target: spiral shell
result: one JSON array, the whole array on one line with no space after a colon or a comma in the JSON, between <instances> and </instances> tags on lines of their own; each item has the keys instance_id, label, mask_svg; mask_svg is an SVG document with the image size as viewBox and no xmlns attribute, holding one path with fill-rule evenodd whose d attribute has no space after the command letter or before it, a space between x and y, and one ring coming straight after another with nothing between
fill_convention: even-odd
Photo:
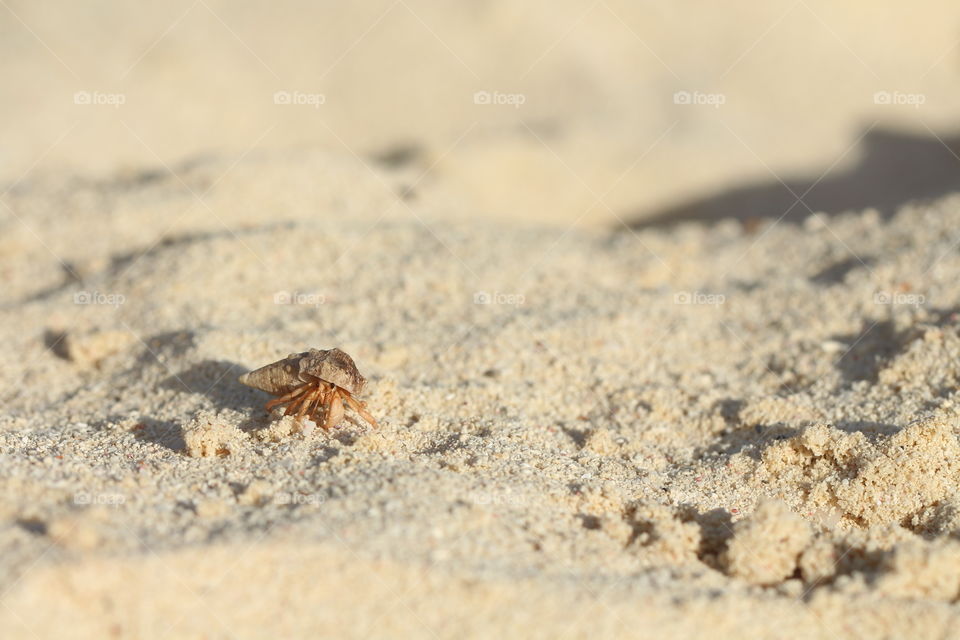
<instances>
[{"instance_id":1,"label":"spiral shell","mask_svg":"<svg viewBox=\"0 0 960 640\"><path fill-rule=\"evenodd\" d=\"M275 396L282 396L302 385L319 379L337 386L352 394L361 393L366 381L357 368L352 358L342 350L336 348L327 350L311 349L305 352L292 354L283 359L242 375L238 379L242 384L262 390Z\"/></svg>"}]
</instances>

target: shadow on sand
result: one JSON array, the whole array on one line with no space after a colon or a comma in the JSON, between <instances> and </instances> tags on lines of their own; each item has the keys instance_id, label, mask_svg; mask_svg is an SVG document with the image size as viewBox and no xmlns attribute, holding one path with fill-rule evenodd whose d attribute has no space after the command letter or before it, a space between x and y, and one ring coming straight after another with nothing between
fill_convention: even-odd
<instances>
[{"instance_id":1,"label":"shadow on sand","mask_svg":"<svg viewBox=\"0 0 960 640\"><path fill-rule=\"evenodd\" d=\"M934 199L960 189L960 136L948 137L924 136L875 128L865 135L856 151L860 156L860 162L848 170L832 173L826 166L821 180L820 174L796 178L784 177L783 183L774 178L765 181L745 184L649 213L628 212L624 219L629 220L631 229L661 228L689 221L717 221L723 219L736 219L747 224L767 218L799 223L814 211L833 215L848 211L875 207L885 219L891 217L901 205L913 200Z\"/></svg>"}]
</instances>

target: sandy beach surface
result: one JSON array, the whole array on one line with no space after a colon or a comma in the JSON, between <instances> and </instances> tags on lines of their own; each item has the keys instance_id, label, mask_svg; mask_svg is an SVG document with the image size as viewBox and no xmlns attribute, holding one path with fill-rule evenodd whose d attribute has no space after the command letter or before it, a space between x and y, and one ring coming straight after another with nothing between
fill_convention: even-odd
<instances>
[{"instance_id":1,"label":"sandy beach surface","mask_svg":"<svg viewBox=\"0 0 960 640\"><path fill-rule=\"evenodd\" d=\"M960 279L960 142L954 128L960 10L944 2L882 12L818 2L695 8L621 3L372 3L356 7L238 5L200 1L161 7L1 2L0 75L20 89L0 109L3 152L0 241L0 633L5 638L740 638L960 638ZM330 432L263 410L269 395L239 384L239 374L311 347L344 349L369 381L361 397L380 426L349 419Z\"/></svg>"}]
</instances>

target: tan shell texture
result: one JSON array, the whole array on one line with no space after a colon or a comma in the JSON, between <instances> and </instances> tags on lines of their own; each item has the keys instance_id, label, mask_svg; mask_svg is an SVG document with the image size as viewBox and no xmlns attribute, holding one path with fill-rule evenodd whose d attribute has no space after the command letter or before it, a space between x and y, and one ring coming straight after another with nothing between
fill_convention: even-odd
<instances>
[{"instance_id":1,"label":"tan shell texture","mask_svg":"<svg viewBox=\"0 0 960 640\"><path fill-rule=\"evenodd\" d=\"M328 350L321 350L311 349L300 361L300 376L312 376L334 384L353 394L361 393L366 381L357 368L352 358L342 350L335 348Z\"/></svg>"},{"instance_id":2,"label":"tan shell texture","mask_svg":"<svg viewBox=\"0 0 960 640\"><path fill-rule=\"evenodd\" d=\"M318 379L335 384L352 394L359 394L367 381L359 372L352 358L342 350L334 348L329 350L310 349L309 351L290 355L283 359L242 375L238 379L242 384L259 389L276 396L284 395L305 383Z\"/></svg>"}]
</instances>

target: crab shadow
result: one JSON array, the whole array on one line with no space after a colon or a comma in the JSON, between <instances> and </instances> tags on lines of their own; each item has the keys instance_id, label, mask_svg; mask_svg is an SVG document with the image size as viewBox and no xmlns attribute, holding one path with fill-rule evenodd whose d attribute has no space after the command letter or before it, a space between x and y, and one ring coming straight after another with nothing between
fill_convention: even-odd
<instances>
[{"instance_id":1,"label":"crab shadow","mask_svg":"<svg viewBox=\"0 0 960 640\"><path fill-rule=\"evenodd\" d=\"M718 221L722 219L736 219L746 224L766 218L794 222L801 222L813 211L833 215L848 211L875 207L885 219L891 217L900 206L912 200L936 198L960 189L960 174L957 157L960 153L960 136L942 138L931 135L916 135L895 130L877 128L867 132L858 146L860 162L850 169L831 175L829 166L823 174L816 172L808 176L747 183L654 211L627 212L623 219L632 220L629 225L632 229L662 228L689 221Z\"/></svg>"},{"instance_id":2,"label":"crab shadow","mask_svg":"<svg viewBox=\"0 0 960 640\"><path fill-rule=\"evenodd\" d=\"M183 436L180 420L163 419L147 416L138 416L136 425L130 431L134 438L140 441L158 445L173 452L182 452L186 446ZM128 418L128 414L114 413L101 419L91 422L90 426L97 431L117 431Z\"/></svg>"},{"instance_id":3,"label":"crab shadow","mask_svg":"<svg viewBox=\"0 0 960 640\"><path fill-rule=\"evenodd\" d=\"M266 394L241 384L236 378L248 371L247 367L231 361L210 359L201 361L171 375L160 383L160 387L178 392L201 396L206 407L215 411L232 410L244 415L237 427L246 432L251 432L267 427L270 421L268 413L264 410L264 404L269 398Z\"/></svg>"},{"instance_id":4,"label":"crab shadow","mask_svg":"<svg viewBox=\"0 0 960 640\"><path fill-rule=\"evenodd\" d=\"M254 394L245 392L248 388L240 384L237 378L248 370L245 367L232 361L210 359L201 361L170 375L159 384L163 388L180 392L198 394L206 397L212 404L214 409L241 408L251 408L257 403Z\"/></svg>"},{"instance_id":5,"label":"crab shadow","mask_svg":"<svg viewBox=\"0 0 960 640\"><path fill-rule=\"evenodd\" d=\"M135 435L137 439L155 444L175 452L183 452L186 447L181 424L172 420L163 420L147 417L141 417Z\"/></svg>"}]
</instances>

